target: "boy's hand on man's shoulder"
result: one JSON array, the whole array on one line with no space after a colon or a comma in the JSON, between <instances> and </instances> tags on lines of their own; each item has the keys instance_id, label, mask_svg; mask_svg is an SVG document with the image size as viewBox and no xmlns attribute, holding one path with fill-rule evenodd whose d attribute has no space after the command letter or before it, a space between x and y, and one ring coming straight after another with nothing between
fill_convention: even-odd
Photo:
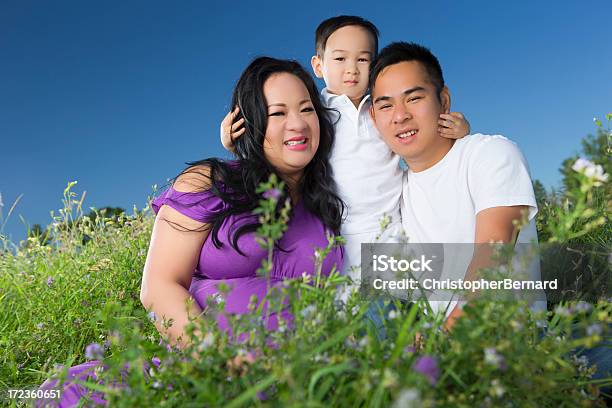
<instances>
[{"instance_id":1,"label":"boy's hand on man's shoulder","mask_svg":"<svg viewBox=\"0 0 612 408\"><path fill-rule=\"evenodd\" d=\"M459 139L464 137L471 132L469 121L464 116L464 115L458 112L452 112L450 113L446 113L440 114L440 117L438 121L439 126L438 129L441 136L446 138L455 139Z\"/></svg>"}]
</instances>

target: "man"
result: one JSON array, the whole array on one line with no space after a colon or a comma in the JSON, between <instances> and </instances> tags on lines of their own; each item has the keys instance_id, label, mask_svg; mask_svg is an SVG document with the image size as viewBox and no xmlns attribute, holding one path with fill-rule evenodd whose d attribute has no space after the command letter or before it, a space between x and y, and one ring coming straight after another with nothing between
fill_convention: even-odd
<instances>
[{"instance_id":1,"label":"man","mask_svg":"<svg viewBox=\"0 0 612 408\"><path fill-rule=\"evenodd\" d=\"M408 166L404 176L402 202L402 222L410 243L462 243L485 244L492 242L531 242L537 239L534 217L538 211L526 161L515 144L502 136L472 135L459 140L446 139L439 135L438 126L443 125L440 114L450 112L451 100L449 89L445 86L441 67L436 57L426 48L415 43L391 43L381 51L370 72L371 95L373 103L370 112L377 128L390 148L402 157ZM492 249L487 245L477 245L464 266L465 280L474 280L478 269L491 265ZM454 303L450 307L446 324L450 328L461 313L461 308ZM540 280L539 264L536 259L529 268L529 280ZM518 224L524 215L529 223L519 231Z\"/></svg>"}]
</instances>

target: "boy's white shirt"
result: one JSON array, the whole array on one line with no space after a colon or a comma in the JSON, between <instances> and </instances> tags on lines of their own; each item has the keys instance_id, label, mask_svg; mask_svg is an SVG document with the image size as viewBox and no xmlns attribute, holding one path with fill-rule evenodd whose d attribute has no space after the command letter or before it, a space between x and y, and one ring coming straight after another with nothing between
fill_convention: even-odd
<instances>
[{"instance_id":1,"label":"boy's white shirt","mask_svg":"<svg viewBox=\"0 0 612 408\"><path fill-rule=\"evenodd\" d=\"M323 103L329 108L335 109L340 115L330 112L335 131L335 139L331 154L330 161L340 197L347 206L347 217L342 224L342 234L346 235L370 232L380 233L380 222L385 215L391 217L391 224L400 223L400 203L402 191L402 171L399 165L400 157L392 152L383 140L375 126L369 112L370 104L370 95L365 96L357 109L346 95L335 95L328 92L326 88L321 91Z\"/></svg>"}]
</instances>

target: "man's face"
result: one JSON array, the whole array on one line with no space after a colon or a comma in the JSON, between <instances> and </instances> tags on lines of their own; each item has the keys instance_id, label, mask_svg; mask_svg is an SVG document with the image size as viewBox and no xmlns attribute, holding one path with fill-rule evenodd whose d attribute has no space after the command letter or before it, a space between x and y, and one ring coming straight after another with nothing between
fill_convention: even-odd
<instances>
[{"instance_id":1,"label":"man's face","mask_svg":"<svg viewBox=\"0 0 612 408\"><path fill-rule=\"evenodd\" d=\"M314 56L311 61L316 77L323 78L329 92L338 95L347 95L352 101L361 100L368 87L368 76L370 64L374 53L374 41L371 34L364 28L357 26L345 26L333 32L327 40L323 56Z\"/></svg>"},{"instance_id":2,"label":"man's face","mask_svg":"<svg viewBox=\"0 0 612 408\"><path fill-rule=\"evenodd\" d=\"M440 143L444 143L438 131L438 121L440 113L448 113L450 106L450 96L446 87L442 91L439 99L435 87L430 81L424 66L420 62L414 61L398 63L387 67L378 76L372 90L373 105L371 109L371 113L377 128L390 148L405 159L409 165L411 161L421 162L426 161L431 152L438 150Z\"/></svg>"}]
</instances>

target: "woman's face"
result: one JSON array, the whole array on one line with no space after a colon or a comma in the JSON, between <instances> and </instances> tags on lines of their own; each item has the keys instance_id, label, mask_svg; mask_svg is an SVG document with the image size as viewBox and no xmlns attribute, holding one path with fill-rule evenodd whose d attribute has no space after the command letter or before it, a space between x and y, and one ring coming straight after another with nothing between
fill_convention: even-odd
<instances>
[{"instance_id":1,"label":"woman's face","mask_svg":"<svg viewBox=\"0 0 612 408\"><path fill-rule=\"evenodd\" d=\"M293 74L285 73L276 73L269 77L264 84L263 90L267 106L268 121L263 145L265 157L282 176L286 176L296 181L302 176L304 168L309 164L316 152L319 144L320 134L319 120L307 89L303 82Z\"/></svg>"}]
</instances>

